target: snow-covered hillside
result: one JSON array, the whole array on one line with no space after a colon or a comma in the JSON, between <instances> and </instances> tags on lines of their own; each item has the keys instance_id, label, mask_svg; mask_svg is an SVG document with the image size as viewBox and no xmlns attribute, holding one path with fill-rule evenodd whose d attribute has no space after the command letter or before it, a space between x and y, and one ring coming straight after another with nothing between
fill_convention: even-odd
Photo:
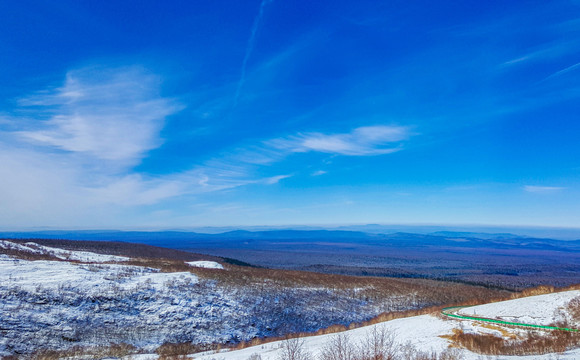
<instances>
[{"instance_id":1,"label":"snow-covered hillside","mask_svg":"<svg viewBox=\"0 0 580 360\"><path fill-rule=\"evenodd\" d=\"M395 336L395 343L402 347L403 352L405 348L428 353L442 353L452 346L448 336L460 329L466 332L484 334L494 333L500 336L507 336L524 333L529 330L496 326L491 326L487 323L465 320L457 320L434 315L422 315L413 317L398 319L370 326L344 332L351 343L355 346L368 338L374 329L384 329ZM566 316L566 305L572 298L580 296L580 291L567 291L481 305L463 309L462 312L493 318L499 318L508 314L512 315L525 314L538 323L563 320ZM192 355L193 358L200 360L246 360L260 356L261 360L280 360L283 351L284 341L280 341L234 351L208 352ZM453 349L454 353L460 358L467 360L496 359L554 359L556 355L558 359L580 359L580 347L561 354L551 354L522 356L483 356L464 349ZM304 350L315 359L320 359L322 353L336 335L332 334L304 338Z\"/></svg>"},{"instance_id":2,"label":"snow-covered hillside","mask_svg":"<svg viewBox=\"0 0 580 360\"><path fill-rule=\"evenodd\" d=\"M19 259L0 253L0 355L26 353L42 347L56 349L65 348L71 344L82 346L126 342L151 350L168 340L176 342L194 338L202 342L227 341L237 337L255 336L258 331L254 327L245 333L231 329L231 324L222 321L221 316L230 317L232 322L248 316L245 306L233 296L225 294L214 283L203 281L190 272L177 272L165 273L149 267L101 263L115 261L124 262L130 258L77 251L66 251L30 243L22 245L2 240L0 246L25 253L48 254L65 260L76 260L81 262L39 260L33 261Z\"/></svg>"},{"instance_id":3,"label":"snow-covered hillside","mask_svg":"<svg viewBox=\"0 0 580 360\"><path fill-rule=\"evenodd\" d=\"M163 273L151 268L113 264L79 264L67 262L19 260L0 255L0 354L25 353L42 346L59 349L71 343L82 346L107 343L114 339L118 342L132 342L153 349L165 341L181 341L191 337L210 342L216 339L229 340L234 336L243 336L231 330L231 324L223 324L216 317L216 309L234 321L248 315L242 304L207 282L201 283L196 275L187 272ZM179 333L173 330L180 327Z\"/></svg>"},{"instance_id":4,"label":"snow-covered hillside","mask_svg":"<svg viewBox=\"0 0 580 360\"><path fill-rule=\"evenodd\" d=\"M29 261L16 259L0 254L0 277L3 287L13 288L18 287L21 291L34 292L40 289L44 291L65 291L68 283L76 290L89 297L100 296L107 294L113 296L116 291L130 291L144 289L152 289L160 292L167 286L181 283L191 285L198 283L198 278L189 272L163 273L151 268L113 264L81 264L66 262L42 261Z\"/></svg>"},{"instance_id":5,"label":"snow-covered hillside","mask_svg":"<svg viewBox=\"0 0 580 360\"><path fill-rule=\"evenodd\" d=\"M398 294L394 294L392 302L370 301L351 291L330 288L286 285L267 280L249 279L250 283L239 284L217 280L207 276L207 271L228 274L218 262L173 262L180 270L176 272L162 272L157 268L124 264L130 258L77 251L67 251L31 243L21 244L2 240L0 250L0 356L4 355L29 353L43 348L61 350L76 346L106 345L113 343L127 343L145 351L152 351L164 343L184 343L207 344L246 341L256 337L277 336L295 332L312 331L338 323L346 324L364 321L384 311L409 308L408 302ZM61 260L27 260L11 254L44 254ZM197 270L204 272L200 275L195 274Z\"/></svg>"}]
</instances>

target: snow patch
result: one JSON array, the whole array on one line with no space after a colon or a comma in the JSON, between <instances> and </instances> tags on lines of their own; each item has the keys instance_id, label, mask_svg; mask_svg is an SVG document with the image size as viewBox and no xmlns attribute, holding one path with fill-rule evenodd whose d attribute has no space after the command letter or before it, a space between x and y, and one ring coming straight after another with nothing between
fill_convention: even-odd
<instances>
[{"instance_id":1,"label":"snow patch","mask_svg":"<svg viewBox=\"0 0 580 360\"><path fill-rule=\"evenodd\" d=\"M215 269L224 269L223 265L213 261L193 261L189 262L186 262L186 264L190 265L190 266L202 268Z\"/></svg>"}]
</instances>

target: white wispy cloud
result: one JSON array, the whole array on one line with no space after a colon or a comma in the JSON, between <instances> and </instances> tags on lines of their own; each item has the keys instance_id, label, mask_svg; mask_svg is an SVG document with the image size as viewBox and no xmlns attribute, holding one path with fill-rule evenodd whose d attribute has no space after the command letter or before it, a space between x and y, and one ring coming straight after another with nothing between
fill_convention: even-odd
<instances>
[{"instance_id":1,"label":"white wispy cloud","mask_svg":"<svg viewBox=\"0 0 580 360\"><path fill-rule=\"evenodd\" d=\"M509 66L533 62L546 61L560 58L565 55L573 53L578 50L579 43L576 39L571 41L558 41L546 44L545 44L515 58L509 60L503 63L502 66Z\"/></svg>"},{"instance_id":2,"label":"white wispy cloud","mask_svg":"<svg viewBox=\"0 0 580 360\"><path fill-rule=\"evenodd\" d=\"M21 100L20 105L27 107L34 107L44 114L48 113L53 114L40 128L19 132L22 136L30 141L72 152L80 153L102 160L108 160L133 164L144 157L146 152L159 146L161 142L159 133L164 124L164 118L182 109L174 100L159 96L159 78L138 67L132 67L112 69L90 67L68 72L63 86L51 91L34 95Z\"/></svg>"},{"instance_id":3,"label":"white wispy cloud","mask_svg":"<svg viewBox=\"0 0 580 360\"><path fill-rule=\"evenodd\" d=\"M186 191L186 182L176 179L161 177L162 178L146 179L143 175L137 174L129 174L122 177L109 179L108 183L101 186L86 189L91 198L91 203L104 205L109 204L128 206L151 205L165 199L181 195Z\"/></svg>"},{"instance_id":4,"label":"white wispy cloud","mask_svg":"<svg viewBox=\"0 0 580 360\"><path fill-rule=\"evenodd\" d=\"M264 182L267 184L275 184L279 183L282 180L288 178L292 176L293 175L290 174L286 175L280 175L274 176L264 179Z\"/></svg>"},{"instance_id":5,"label":"white wispy cloud","mask_svg":"<svg viewBox=\"0 0 580 360\"><path fill-rule=\"evenodd\" d=\"M361 156L378 155L392 153L400 150L400 142L407 139L411 136L410 128L401 126L391 126L379 125L377 126L358 127L349 133L331 134L309 133L268 141L267 144L275 148L291 152L305 152L314 151L335 154L353 156Z\"/></svg>"},{"instance_id":6,"label":"white wispy cloud","mask_svg":"<svg viewBox=\"0 0 580 360\"><path fill-rule=\"evenodd\" d=\"M239 80L237 84L235 93L234 98L234 108L237 106L245 80L246 76L247 65L254 48L258 30L261 22L264 15L264 10L266 6L274 0L262 0L260 4L259 12L254 21L244 56L242 64L241 72Z\"/></svg>"},{"instance_id":7,"label":"white wispy cloud","mask_svg":"<svg viewBox=\"0 0 580 360\"><path fill-rule=\"evenodd\" d=\"M556 193L566 189L565 187L545 186L541 186L525 185L523 189L527 192L533 193L544 194Z\"/></svg>"},{"instance_id":8,"label":"white wispy cloud","mask_svg":"<svg viewBox=\"0 0 580 360\"><path fill-rule=\"evenodd\" d=\"M161 78L138 66L120 68L90 67L69 71L62 86L38 92L19 100L18 107L6 115L10 124L0 135L5 140L0 148L0 202L12 205L0 208L1 223L16 224L29 221L60 226L90 221L96 225L99 220L110 221L120 209L115 206L134 206L152 204L184 193L192 179L173 176L149 177L134 172L133 167L152 150L161 144L160 132L167 117L183 108L174 99L164 98L159 93Z\"/></svg>"},{"instance_id":9,"label":"white wispy cloud","mask_svg":"<svg viewBox=\"0 0 580 360\"><path fill-rule=\"evenodd\" d=\"M391 153L401 150L401 143L412 135L408 127L379 125L355 128L351 132L338 134L305 133L267 140L234 149L206 162L188 173L196 173L205 176L204 184L213 186L216 190L258 183L270 185L294 175L283 174L260 178L255 175L263 168L284 160L295 153L314 152L330 153L334 155L353 156L373 156ZM321 176L327 172L320 170L312 174L312 176Z\"/></svg>"},{"instance_id":10,"label":"white wispy cloud","mask_svg":"<svg viewBox=\"0 0 580 360\"><path fill-rule=\"evenodd\" d=\"M359 127L345 133L303 133L262 141L258 140L223 152L182 172L154 175L137 172L135 168L149 152L162 144L160 133L167 117L177 112L183 107L176 100L160 96L161 78L138 66L121 68L90 67L68 72L62 85L20 99L17 108L3 116L7 125L0 133L0 202L11 206L0 207L1 224L26 226L32 218L36 224L51 224L55 226L114 224L128 217L129 213L141 214L142 209L149 208L151 212L162 211L162 207L150 207L175 198L199 195L232 189L251 184L267 186L279 183L294 176L286 172L272 173L269 166L299 152L318 152L349 156L366 156L384 154L399 150L402 142L412 135L407 127L395 126L377 126ZM319 171L312 175L320 175L325 172Z\"/></svg>"},{"instance_id":11,"label":"white wispy cloud","mask_svg":"<svg viewBox=\"0 0 580 360\"><path fill-rule=\"evenodd\" d=\"M580 62L579 62L557 71L546 77L543 81L546 81L551 79L565 74L577 69L580 69Z\"/></svg>"}]
</instances>

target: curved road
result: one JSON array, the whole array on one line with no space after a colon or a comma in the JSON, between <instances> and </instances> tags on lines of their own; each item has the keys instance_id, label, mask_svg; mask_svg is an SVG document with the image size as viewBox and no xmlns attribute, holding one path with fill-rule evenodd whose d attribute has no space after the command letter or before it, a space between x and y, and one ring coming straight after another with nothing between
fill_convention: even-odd
<instances>
[{"instance_id":1,"label":"curved road","mask_svg":"<svg viewBox=\"0 0 580 360\"><path fill-rule=\"evenodd\" d=\"M510 322L488 318L484 318L471 316L458 315L457 313L460 309L469 307L471 306L454 306L452 307L447 307L442 309L441 314L449 317L467 320L473 320L478 321L495 323L497 324L531 328L536 328L550 330L556 330L572 332L580 332L580 329L569 328L565 328L550 326L531 324L522 323Z\"/></svg>"}]
</instances>

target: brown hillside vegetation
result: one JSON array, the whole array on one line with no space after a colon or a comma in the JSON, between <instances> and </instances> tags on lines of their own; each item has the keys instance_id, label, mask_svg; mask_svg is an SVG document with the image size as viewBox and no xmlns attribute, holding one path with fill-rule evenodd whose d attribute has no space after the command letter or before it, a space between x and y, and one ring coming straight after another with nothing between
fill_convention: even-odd
<instances>
[{"instance_id":1,"label":"brown hillside vegetation","mask_svg":"<svg viewBox=\"0 0 580 360\"><path fill-rule=\"evenodd\" d=\"M406 302L412 304L427 303L427 306L451 303L456 303L474 300L485 301L493 298L506 296L510 292L491 289L479 286L432 280L337 275L300 271L254 268L231 265L226 265L227 271L222 271L211 269L195 269L195 273L205 278L218 280L222 284L232 286L243 286L251 288L257 291L264 291L278 287L322 287L334 290L348 291L351 297L370 300L377 300L383 298L388 298L395 302L394 296L398 295L406 297Z\"/></svg>"},{"instance_id":2,"label":"brown hillside vegetation","mask_svg":"<svg viewBox=\"0 0 580 360\"><path fill-rule=\"evenodd\" d=\"M561 331L541 332L529 331L524 339L511 339L507 340L500 337L488 334L478 334L466 333L461 330L457 330L454 334L449 337L457 347L461 347L480 354L487 355L510 355L514 356L537 355L552 353L560 353L572 348L580 346L580 334L571 332Z\"/></svg>"},{"instance_id":3,"label":"brown hillside vegetation","mask_svg":"<svg viewBox=\"0 0 580 360\"><path fill-rule=\"evenodd\" d=\"M575 297L577 298L572 299L568 305L568 310L574 320L580 322L580 297Z\"/></svg>"}]
</instances>

